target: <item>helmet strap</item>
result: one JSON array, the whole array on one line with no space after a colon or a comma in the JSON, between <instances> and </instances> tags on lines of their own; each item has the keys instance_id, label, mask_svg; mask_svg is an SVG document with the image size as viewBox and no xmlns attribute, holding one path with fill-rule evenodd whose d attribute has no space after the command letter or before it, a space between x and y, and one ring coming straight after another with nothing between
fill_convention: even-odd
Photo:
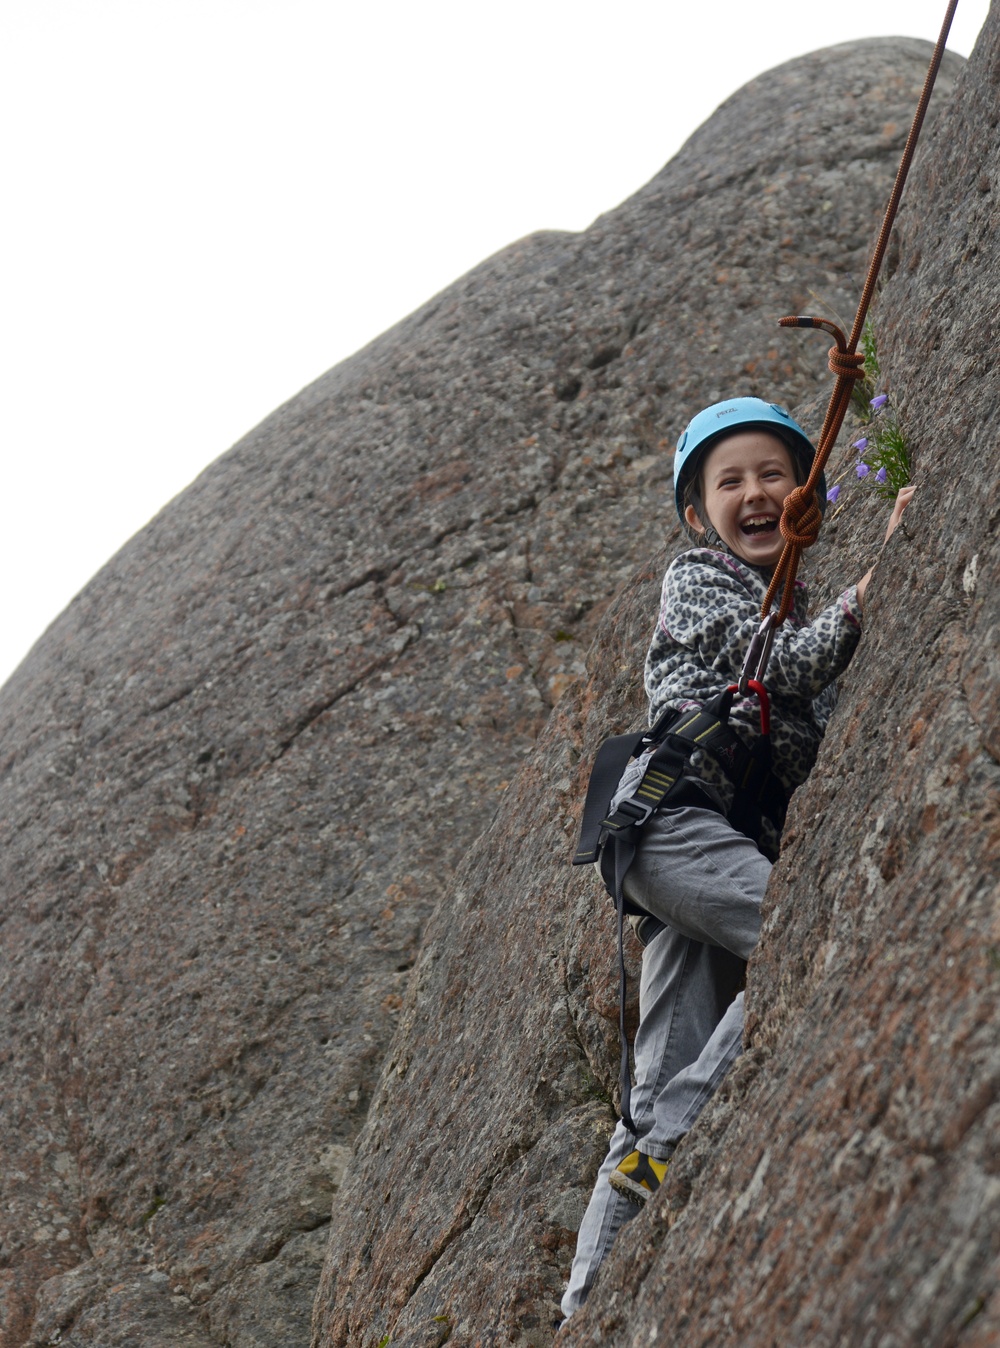
<instances>
[{"instance_id":1,"label":"helmet strap","mask_svg":"<svg viewBox=\"0 0 1000 1348\"><path fill-rule=\"evenodd\" d=\"M721 537L710 522L702 500L700 491L693 485L687 496L686 503L692 506L697 516L704 526L700 533L684 520L685 527L699 545L728 551Z\"/></svg>"}]
</instances>

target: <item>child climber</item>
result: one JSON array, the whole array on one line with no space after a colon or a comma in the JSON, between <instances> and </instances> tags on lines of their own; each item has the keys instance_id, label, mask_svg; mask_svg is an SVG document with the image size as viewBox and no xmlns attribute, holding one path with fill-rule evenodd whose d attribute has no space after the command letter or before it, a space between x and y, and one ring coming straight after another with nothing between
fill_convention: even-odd
<instances>
[{"instance_id":1,"label":"child climber","mask_svg":"<svg viewBox=\"0 0 1000 1348\"><path fill-rule=\"evenodd\" d=\"M744 969L759 937L761 903L780 838L776 824L764 816L753 840L728 821L735 792L722 763L704 749L691 754L679 803L668 801L640 828L637 852L624 877L623 894L640 916L636 929L643 944L639 1025L634 1044L635 1082L630 1099L635 1134L618 1122L579 1232L576 1254L561 1309L567 1318L581 1306L621 1227L661 1184L675 1147L692 1126L742 1047ZM644 666L651 724L667 709L690 712L739 680L747 650L760 625L760 608L784 543L779 527L785 497L807 477L816 450L785 409L756 398L741 397L710 406L694 417L679 441L674 464L675 508L698 545L674 558L664 578L659 616ZM806 616L806 589L799 581L787 621L777 629L765 679L771 710L771 768L786 796L808 776L836 700L835 681L848 665L859 639L868 573L810 623ZM744 745L751 748L761 732L756 698L736 696L729 722ZM645 764L642 756L625 771L611 810L639 789ZM884 537L890 538L914 489L900 491ZM825 481L816 488L821 508L825 506Z\"/></svg>"}]
</instances>

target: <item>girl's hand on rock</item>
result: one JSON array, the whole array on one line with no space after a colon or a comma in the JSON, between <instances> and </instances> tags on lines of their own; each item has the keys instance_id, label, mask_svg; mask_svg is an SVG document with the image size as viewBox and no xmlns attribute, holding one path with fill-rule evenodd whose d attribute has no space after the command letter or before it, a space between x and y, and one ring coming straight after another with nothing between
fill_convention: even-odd
<instances>
[{"instance_id":1,"label":"girl's hand on rock","mask_svg":"<svg viewBox=\"0 0 1000 1348\"><path fill-rule=\"evenodd\" d=\"M889 521L884 541L888 542L901 520L903 513L910 501L916 489L915 485L908 485L899 490Z\"/></svg>"},{"instance_id":2,"label":"girl's hand on rock","mask_svg":"<svg viewBox=\"0 0 1000 1348\"><path fill-rule=\"evenodd\" d=\"M901 488L898 494L888 524L884 542L888 542L901 520L903 513L913 496L915 489L914 484ZM863 611L866 590L875 569L871 568L857 584L857 594L858 602Z\"/></svg>"}]
</instances>

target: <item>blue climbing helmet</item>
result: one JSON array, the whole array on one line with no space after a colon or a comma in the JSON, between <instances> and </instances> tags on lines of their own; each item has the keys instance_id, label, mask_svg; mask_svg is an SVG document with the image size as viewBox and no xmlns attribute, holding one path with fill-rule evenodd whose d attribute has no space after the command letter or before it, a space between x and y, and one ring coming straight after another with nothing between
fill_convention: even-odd
<instances>
[{"instance_id":1,"label":"blue climbing helmet","mask_svg":"<svg viewBox=\"0 0 1000 1348\"><path fill-rule=\"evenodd\" d=\"M684 493L689 483L698 470L708 450L722 438L737 429L759 428L777 435L795 456L803 471L803 481L811 469L816 450L806 433L782 406L754 397L738 397L713 404L696 414L682 434L677 445L674 461L674 487L676 510L683 525L684 521ZM826 508L826 476L821 475L816 488L817 499L821 512Z\"/></svg>"}]
</instances>

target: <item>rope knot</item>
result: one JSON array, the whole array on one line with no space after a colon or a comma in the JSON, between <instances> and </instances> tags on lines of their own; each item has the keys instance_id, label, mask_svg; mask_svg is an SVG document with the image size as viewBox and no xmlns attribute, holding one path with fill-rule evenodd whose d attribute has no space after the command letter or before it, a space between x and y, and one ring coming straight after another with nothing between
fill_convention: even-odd
<instances>
[{"instance_id":1,"label":"rope knot","mask_svg":"<svg viewBox=\"0 0 1000 1348\"><path fill-rule=\"evenodd\" d=\"M801 549L812 546L817 539L822 521L822 514L816 501L814 489L798 486L784 500L784 508L780 523L780 530L785 541Z\"/></svg>"},{"instance_id":2,"label":"rope knot","mask_svg":"<svg viewBox=\"0 0 1000 1348\"><path fill-rule=\"evenodd\" d=\"M841 350L835 346L830 349L828 361L829 368L836 377L852 380L857 380L863 378L864 357L862 353Z\"/></svg>"}]
</instances>

